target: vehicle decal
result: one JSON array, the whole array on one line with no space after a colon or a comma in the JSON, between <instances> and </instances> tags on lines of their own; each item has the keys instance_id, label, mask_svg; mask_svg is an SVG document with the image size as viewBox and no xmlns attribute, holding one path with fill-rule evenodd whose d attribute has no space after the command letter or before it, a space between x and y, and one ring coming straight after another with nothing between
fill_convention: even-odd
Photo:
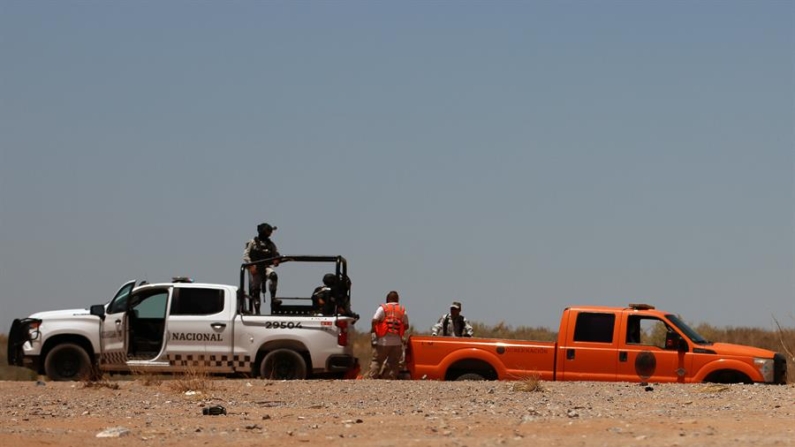
<instances>
[{"instance_id":1,"label":"vehicle decal","mask_svg":"<svg viewBox=\"0 0 795 447\"><path fill-rule=\"evenodd\" d=\"M166 358L170 365L176 367L194 367L217 368L225 367L228 368L233 368L237 370L247 370L251 368L252 364L251 356L247 355L219 355L197 354L175 354L171 355L167 355Z\"/></svg>"},{"instance_id":2,"label":"vehicle decal","mask_svg":"<svg viewBox=\"0 0 795 447\"><path fill-rule=\"evenodd\" d=\"M222 334L214 333L189 333L173 332L171 338L172 341L211 341L224 342Z\"/></svg>"},{"instance_id":3,"label":"vehicle decal","mask_svg":"<svg viewBox=\"0 0 795 447\"><path fill-rule=\"evenodd\" d=\"M649 379L654 373L656 369L656 358L651 351L641 351L637 356L635 360L635 369L636 373L639 377L645 381Z\"/></svg>"},{"instance_id":4,"label":"vehicle decal","mask_svg":"<svg viewBox=\"0 0 795 447\"><path fill-rule=\"evenodd\" d=\"M301 322L285 321L269 321L264 323L264 327L267 329L295 329L302 328Z\"/></svg>"},{"instance_id":5,"label":"vehicle decal","mask_svg":"<svg viewBox=\"0 0 795 447\"><path fill-rule=\"evenodd\" d=\"M115 352L104 353L100 355L100 365L122 365L126 363L128 359L126 352L115 351Z\"/></svg>"}]
</instances>

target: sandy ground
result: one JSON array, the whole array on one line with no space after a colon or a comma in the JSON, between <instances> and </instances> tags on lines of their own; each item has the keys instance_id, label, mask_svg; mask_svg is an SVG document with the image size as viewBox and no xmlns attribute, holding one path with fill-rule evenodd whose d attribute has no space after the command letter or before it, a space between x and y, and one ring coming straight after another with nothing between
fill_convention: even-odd
<instances>
[{"instance_id":1,"label":"sandy ground","mask_svg":"<svg viewBox=\"0 0 795 447\"><path fill-rule=\"evenodd\" d=\"M149 385L140 380L102 382L113 386L87 386L83 383L27 382L0 382L0 446L138 446L232 445L447 446L534 445L557 446L654 446L795 445L795 385L777 386L749 385L675 385L577 382L573 383L541 382L541 391L520 390L522 382L440 382L418 381L304 381L286 382L240 379L211 380L209 390L196 394L179 390L172 379ZM221 404L227 411L227 415L204 415L202 409Z\"/></svg>"}]
</instances>

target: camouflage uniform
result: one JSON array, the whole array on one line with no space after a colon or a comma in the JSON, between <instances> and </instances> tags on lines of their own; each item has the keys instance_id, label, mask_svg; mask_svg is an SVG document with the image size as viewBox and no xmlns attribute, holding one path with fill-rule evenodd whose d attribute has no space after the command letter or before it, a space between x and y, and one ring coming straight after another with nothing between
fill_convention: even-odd
<instances>
[{"instance_id":1,"label":"camouflage uniform","mask_svg":"<svg viewBox=\"0 0 795 447\"><path fill-rule=\"evenodd\" d=\"M269 289L272 301L272 306L276 301L276 296L278 281L278 277L271 265L258 264L255 275L249 269L249 281L250 311L259 314L260 312L260 294L264 283L269 280ZM243 259L244 263L249 263L280 256L276 245L268 238L261 238L258 236L248 241L245 248Z\"/></svg>"},{"instance_id":2,"label":"camouflage uniform","mask_svg":"<svg viewBox=\"0 0 795 447\"><path fill-rule=\"evenodd\" d=\"M446 314L441 316L437 322L432 328L432 336L472 337L474 333L473 327L470 323L464 316L460 314L461 304L460 302L453 302L451 306L451 313Z\"/></svg>"}]
</instances>

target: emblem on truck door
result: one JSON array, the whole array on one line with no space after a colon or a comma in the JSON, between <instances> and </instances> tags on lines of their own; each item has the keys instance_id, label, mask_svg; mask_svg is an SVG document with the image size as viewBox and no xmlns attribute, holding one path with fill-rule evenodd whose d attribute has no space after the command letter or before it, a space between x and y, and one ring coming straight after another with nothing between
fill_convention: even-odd
<instances>
[{"instance_id":1,"label":"emblem on truck door","mask_svg":"<svg viewBox=\"0 0 795 447\"><path fill-rule=\"evenodd\" d=\"M644 381L648 380L654 373L656 369L656 359L653 353L649 351L641 351L637 356L635 360L635 370L637 375Z\"/></svg>"}]
</instances>

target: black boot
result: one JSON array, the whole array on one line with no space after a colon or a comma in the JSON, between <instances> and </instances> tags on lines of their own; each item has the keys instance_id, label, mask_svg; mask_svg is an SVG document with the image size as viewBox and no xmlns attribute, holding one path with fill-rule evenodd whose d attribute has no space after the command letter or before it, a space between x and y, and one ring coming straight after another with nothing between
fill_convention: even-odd
<instances>
[{"instance_id":1,"label":"black boot","mask_svg":"<svg viewBox=\"0 0 795 447\"><path fill-rule=\"evenodd\" d=\"M275 286L275 285L271 287L270 287L271 303L271 307L277 307L281 305L282 304L282 300L276 298L276 294L277 290Z\"/></svg>"}]
</instances>

